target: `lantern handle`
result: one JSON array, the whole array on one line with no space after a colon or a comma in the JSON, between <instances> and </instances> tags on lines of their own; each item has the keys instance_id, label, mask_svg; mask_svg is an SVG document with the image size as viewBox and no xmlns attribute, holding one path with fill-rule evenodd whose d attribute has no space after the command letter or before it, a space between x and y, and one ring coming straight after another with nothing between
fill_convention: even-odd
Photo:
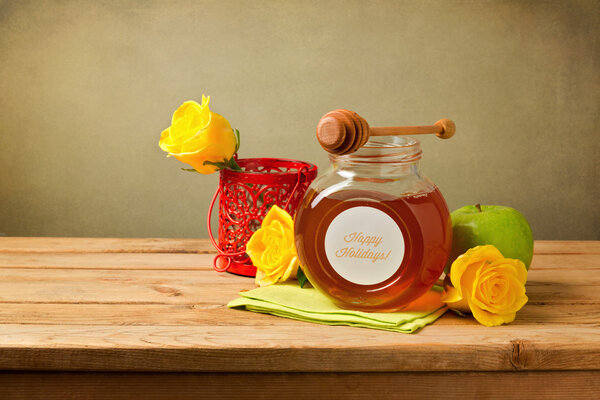
<instances>
[{"instance_id":1,"label":"lantern handle","mask_svg":"<svg viewBox=\"0 0 600 400\"><path fill-rule=\"evenodd\" d=\"M302 173L307 171L309 169L305 166L302 166L298 171L298 178L296 184L293 189L288 199L285 204L284 209L286 212L292 199L302 180Z\"/></svg>"},{"instance_id":2,"label":"lantern handle","mask_svg":"<svg viewBox=\"0 0 600 400\"><path fill-rule=\"evenodd\" d=\"M213 208L217 198L221 193L221 186L219 185L213 197L208 210L207 221L207 228L210 240L215 248L219 254L213 259L213 269L218 272L224 272L228 270L232 263L231 258L237 256L245 254L245 250L243 251L232 253L228 253L221 250L216 241L213 235L211 225L211 217ZM227 258L227 263L225 267L221 268L217 266L217 260L222 257Z\"/></svg>"}]
</instances>

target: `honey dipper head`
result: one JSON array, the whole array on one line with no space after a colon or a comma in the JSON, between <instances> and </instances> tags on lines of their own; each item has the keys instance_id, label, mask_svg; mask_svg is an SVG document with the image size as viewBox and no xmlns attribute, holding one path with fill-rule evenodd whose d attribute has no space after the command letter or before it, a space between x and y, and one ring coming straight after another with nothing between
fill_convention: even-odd
<instances>
[{"instance_id":1,"label":"honey dipper head","mask_svg":"<svg viewBox=\"0 0 600 400\"><path fill-rule=\"evenodd\" d=\"M440 126L442 128L442 132L437 134L436 134L439 138L446 139L450 138L451 137L455 134L456 128L455 124L452 120L448 119L441 119L435 123L436 126Z\"/></svg>"},{"instance_id":2,"label":"honey dipper head","mask_svg":"<svg viewBox=\"0 0 600 400\"><path fill-rule=\"evenodd\" d=\"M354 152L363 145L365 144L369 136L369 127L366 121L355 112L343 109L338 109L325 114L318 123L316 132L318 141L325 150L334 154L348 154Z\"/></svg>"}]
</instances>

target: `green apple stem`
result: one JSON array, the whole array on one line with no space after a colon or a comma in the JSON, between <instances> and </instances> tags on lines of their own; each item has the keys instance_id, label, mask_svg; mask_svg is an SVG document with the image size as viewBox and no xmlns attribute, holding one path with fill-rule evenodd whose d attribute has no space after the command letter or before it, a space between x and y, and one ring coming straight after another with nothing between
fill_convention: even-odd
<instances>
[{"instance_id":1,"label":"green apple stem","mask_svg":"<svg viewBox=\"0 0 600 400\"><path fill-rule=\"evenodd\" d=\"M475 206L479 212L482 212L481 206L478 202Z\"/></svg>"}]
</instances>

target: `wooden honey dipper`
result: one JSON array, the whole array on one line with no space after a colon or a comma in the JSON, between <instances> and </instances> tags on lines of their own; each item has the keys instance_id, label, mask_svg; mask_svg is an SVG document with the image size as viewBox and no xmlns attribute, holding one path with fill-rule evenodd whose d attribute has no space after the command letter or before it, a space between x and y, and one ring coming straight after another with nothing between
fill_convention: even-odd
<instances>
[{"instance_id":1,"label":"wooden honey dipper","mask_svg":"<svg viewBox=\"0 0 600 400\"><path fill-rule=\"evenodd\" d=\"M430 126L411 126L389 127L370 127L366 121L355 112L343 109L339 109L330 112L324 115L319 122L317 126L317 138L322 147L327 151L334 154L347 154L355 152L367 142L370 136L381 136L404 135L427 134L433 133L443 139L447 139L453 136L456 128L454 122L448 119L442 119Z\"/></svg>"}]
</instances>

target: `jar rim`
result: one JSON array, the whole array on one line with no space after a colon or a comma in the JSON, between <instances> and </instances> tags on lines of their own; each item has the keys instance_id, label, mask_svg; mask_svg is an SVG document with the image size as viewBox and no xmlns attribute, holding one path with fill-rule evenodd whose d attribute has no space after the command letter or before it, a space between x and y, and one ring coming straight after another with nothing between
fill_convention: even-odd
<instances>
[{"instance_id":1,"label":"jar rim","mask_svg":"<svg viewBox=\"0 0 600 400\"><path fill-rule=\"evenodd\" d=\"M409 136L378 136L370 138L368 142L354 153L341 155L330 154L331 161L353 164L380 164L384 163L393 164L401 164L414 163L421 159L422 152L419 140Z\"/></svg>"}]
</instances>

